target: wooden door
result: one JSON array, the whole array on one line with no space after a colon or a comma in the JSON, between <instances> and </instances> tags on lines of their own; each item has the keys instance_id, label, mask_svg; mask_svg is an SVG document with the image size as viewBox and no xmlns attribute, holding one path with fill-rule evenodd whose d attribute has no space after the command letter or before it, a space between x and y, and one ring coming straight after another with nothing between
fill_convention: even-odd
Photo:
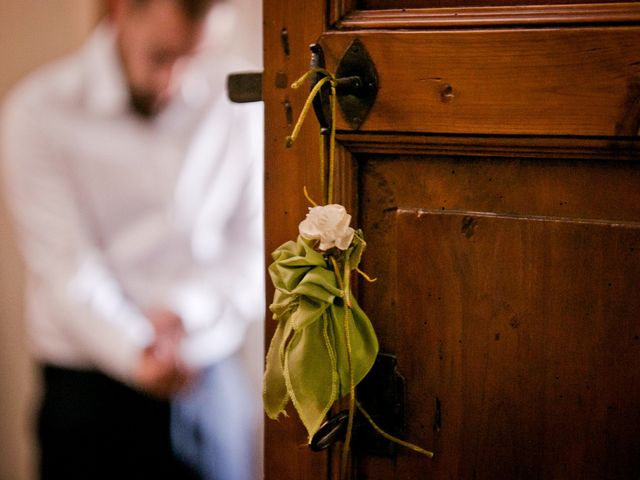
<instances>
[{"instance_id":1,"label":"wooden door","mask_svg":"<svg viewBox=\"0 0 640 480\"><path fill-rule=\"evenodd\" d=\"M309 68L309 44L318 41L324 49L328 69L333 71L355 37L364 44L378 71L379 89L374 106L358 131L339 118L337 200L351 209L369 244L362 267L380 280L359 286L358 296L378 332L382 351L396 355L406 382L406 438L435 452L432 461L400 448L395 459L364 454L352 458L352 479L640 479L640 163L640 3L483 0L271 0L265 2L265 57L267 250L295 237L308 205L301 191L304 185L319 199L317 122L308 121L297 144L290 150L284 144L308 92L289 90L288 85ZM294 414L278 422L267 420L265 473L268 480L336 478L337 450L313 454L306 445L306 434ZM267 342L276 325L267 321Z\"/></svg>"}]
</instances>

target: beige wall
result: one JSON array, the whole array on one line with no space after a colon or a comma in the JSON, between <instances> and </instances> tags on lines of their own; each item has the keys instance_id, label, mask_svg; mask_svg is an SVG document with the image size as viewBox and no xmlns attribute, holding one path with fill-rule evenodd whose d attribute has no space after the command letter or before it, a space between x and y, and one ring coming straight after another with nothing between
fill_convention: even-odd
<instances>
[{"instance_id":1,"label":"beige wall","mask_svg":"<svg viewBox=\"0 0 640 480\"><path fill-rule=\"evenodd\" d=\"M0 204L0 480L26 480L34 478L33 469L34 448L30 435L29 414L37 388L34 372L26 351L26 341L21 316L22 292L22 273L11 234L4 204ZM0 0L0 97L3 98L10 87L33 68L68 51L79 44L95 22L100 8L100 0Z\"/></svg>"},{"instance_id":2,"label":"beige wall","mask_svg":"<svg viewBox=\"0 0 640 480\"><path fill-rule=\"evenodd\" d=\"M25 332L21 319L22 289L23 276L10 229L4 204L0 201L0 480L29 480L34 478L34 444L30 434L30 412L38 390L37 379L27 353ZM0 0L0 101L14 83L35 67L70 50L81 43L102 11L102 0ZM231 0L234 8L227 20L237 22L233 31L245 33L231 40L231 49L257 66L261 65L261 0ZM258 337L255 344L262 345L262 340ZM262 359L259 354L258 365Z\"/></svg>"}]
</instances>

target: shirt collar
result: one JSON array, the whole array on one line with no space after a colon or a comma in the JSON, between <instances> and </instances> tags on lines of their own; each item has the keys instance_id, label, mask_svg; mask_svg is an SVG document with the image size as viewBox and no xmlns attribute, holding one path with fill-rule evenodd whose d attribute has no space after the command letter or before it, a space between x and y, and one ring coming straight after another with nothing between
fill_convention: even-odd
<instances>
[{"instance_id":1,"label":"shirt collar","mask_svg":"<svg viewBox=\"0 0 640 480\"><path fill-rule=\"evenodd\" d=\"M97 114L108 115L126 112L129 107L129 92L122 65L117 49L115 32L107 21L103 21L98 26L88 40L82 52L86 71L85 97L88 108Z\"/></svg>"}]
</instances>

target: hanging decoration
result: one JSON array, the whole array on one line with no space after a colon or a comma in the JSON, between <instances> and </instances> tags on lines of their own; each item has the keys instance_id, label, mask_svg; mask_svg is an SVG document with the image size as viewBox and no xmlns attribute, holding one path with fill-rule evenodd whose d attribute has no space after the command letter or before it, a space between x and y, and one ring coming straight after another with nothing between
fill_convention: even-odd
<instances>
[{"instance_id":1,"label":"hanging decoration","mask_svg":"<svg viewBox=\"0 0 640 480\"><path fill-rule=\"evenodd\" d=\"M324 205L317 205L309 196L305 188L304 193L311 205L308 215L299 225L299 234L296 241L289 241L277 248L272 255L274 261L268 268L275 290L273 301L269 308L278 324L267 354L263 395L265 412L272 420L286 414L285 409L291 400L311 439L336 401L349 394L349 416L342 455L343 479L346 468L356 406L377 432L389 440L431 457L432 453L396 438L381 430L356 400L355 388L371 369L378 353L378 341L371 322L352 294L351 281L354 272L361 274L367 281L374 281L358 268L366 245L363 232L350 227L351 217L343 206L333 203L333 186L335 155L336 78L324 68L313 68L293 84L291 88L299 88L309 76L321 73L322 77L312 89L291 135L287 140L287 146L292 146L315 97L326 83L331 88L330 103L331 116L328 147L328 163L323 147L320 152L322 169L320 174ZM321 136L319 144L324 145L325 139Z\"/></svg>"}]
</instances>

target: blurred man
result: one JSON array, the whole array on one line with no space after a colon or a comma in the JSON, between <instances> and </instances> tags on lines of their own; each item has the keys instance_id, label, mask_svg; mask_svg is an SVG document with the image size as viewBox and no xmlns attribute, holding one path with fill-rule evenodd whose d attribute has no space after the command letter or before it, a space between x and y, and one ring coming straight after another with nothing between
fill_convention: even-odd
<instances>
[{"instance_id":1,"label":"blurred man","mask_svg":"<svg viewBox=\"0 0 640 480\"><path fill-rule=\"evenodd\" d=\"M211 0L110 0L109 21L101 24L80 51L33 74L15 89L4 107L1 143L8 197L27 267L28 291L27 313L33 353L43 367L44 393L38 419L42 479L190 478L186 467L172 456L169 443L169 399L174 399L171 423L178 458L194 467L203 478L251 479L255 419L245 372L236 357L249 323L262 317L261 144L260 113L251 106L230 105L224 92L225 73L238 66L227 58L199 55Z\"/></svg>"}]
</instances>

